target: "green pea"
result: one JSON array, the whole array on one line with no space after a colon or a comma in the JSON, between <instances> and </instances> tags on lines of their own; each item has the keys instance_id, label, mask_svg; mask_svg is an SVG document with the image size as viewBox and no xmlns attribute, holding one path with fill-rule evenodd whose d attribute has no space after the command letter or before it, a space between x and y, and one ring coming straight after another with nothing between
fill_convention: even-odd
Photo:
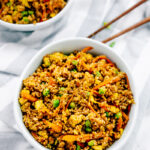
<instances>
[{"instance_id":1,"label":"green pea","mask_svg":"<svg viewBox=\"0 0 150 150\"><path fill-rule=\"evenodd\" d=\"M92 129L88 127L86 127L85 130L87 132L92 132Z\"/></svg>"},{"instance_id":2,"label":"green pea","mask_svg":"<svg viewBox=\"0 0 150 150\"><path fill-rule=\"evenodd\" d=\"M96 76L99 77L101 76L99 75L101 75L99 71L96 71Z\"/></svg>"},{"instance_id":3,"label":"green pea","mask_svg":"<svg viewBox=\"0 0 150 150\"><path fill-rule=\"evenodd\" d=\"M77 105L73 102L71 102L69 106L71 107L69 108L75 108L76 106Z\"/></svg>"},{"instance_id":4,"label":"green pea","mask_svg":"<svg viewBox=\"0 0 150 150\"><path fill-rule=\"evenodd\" d=\"M33 11L28 11L28 14L31 15L35 12Z\"/></svg>"},{"instance_id":5,"label":"green pea","mask_svg":"<svg viewBox=\"0 0 150 150\"><path fill-rule=\"evenodd\" d=\"M53 101L53 107L56 108L59 106L60 101L57 99Z\"/></svg>"},{"instance_id":6,"label":"green pea","mask_svg":"<svg viewBox=\"0 0 150 150\"><path fill-rule=\"evenodd\" d=\"M85 123L86 128L87 127L91 127L91 123L90 120L86 120Z\"/></svg>"},{"instance_id":7,"label":"green pea","mask_svg":"<svg viewBox=\"0 0 150 150\"><path fill-rule=\"evenodd\" d=\"M28 22L29 22L29 21L28 17L23 17L23 21Z\"/></svg>"},{"instance_id":8,"label":"green pea","mask_svg":"<svg viewBox=\"0 0 150 150\"><path fill-rule=\"evenodd\" d=\"M65 89L65 87L60 87L60 91L64 91Z\"/></svg>"},{"instance_id":9,"label":"green pea","mask_svg":"<svg viewBox=\"0 0 150 150\"><path fill-rule=\"evenodd\" d=\"M44 96L48 96L50 94L50 90L47 88L46 87L43 91L43 94Z\"/></svg>"},{"instance_id":10,"label":"green pea","mask_svg":"<svg viewBox=\"0 0 150 150\"><path fill-rule=\"evenodd\" d=\"M72 64L76 66L78 63L78 61L77 60L73 60L72 63Z\"/></svg>"},{"instance_id":11,"label":"green pea","mask_svg":"<svg viewBox=\"0 0 150 150\"><path fill-rule=\"evenodd\" d=\"M118 118L122 117L122 113L121 112L117 112L119 113L115 114L115 118L120 119Z\"/></svg>"},{"instance_id":12,"label":"green pea","mask_svg":"<svg viewBox=\"0 0 150 150\"><path fill-rule=\"evenodd\" d=\"M90 146L94 146L95 140L92 140L88 142L89 147Z\"/></svg>"},{"instance_id":13,"label":"green pea","mask_svg":"<svg viewBox=\"0 0 150 150\"><path fill-rule=\"evenodd\" d=\"M106 117L109 117L109 113L108 112L104 112L106 113Z\"/></svg>"},{"instance_id":14,"label":"green pea","mask_svg":"<svg viewBox=\"0 0 150 150\"><path fill-rule=\"evenodd\" d=\"M28 15L28 11L22 11L21 15L22 13L22 16L27 16Z\"/></svg>"},{"instance_id":15,"label":"green pea","mask_svg":"<svg viewBox=\"0 0 150 150\"><path fill-rule=\"evenodd\" d=\"M101 95L105 94L106 90L104 87L100 87L102 88L99 88L99 94Z\"/></svg>"},{"instance_id":16,"label":"green pea","mask_svg":"<svg viewBox=\"0 0 150 150\"><path fill-rule=\"evenodd\" d=\"M80 150L80 147L77 143L76 150Z\"/></svg>"}]
</instances>

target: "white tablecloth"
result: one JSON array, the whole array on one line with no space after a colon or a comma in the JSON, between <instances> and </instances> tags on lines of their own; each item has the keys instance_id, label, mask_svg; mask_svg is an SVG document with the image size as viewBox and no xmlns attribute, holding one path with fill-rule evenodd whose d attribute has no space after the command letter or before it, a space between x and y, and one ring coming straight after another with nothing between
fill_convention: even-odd
<instances>
[{"instance_id":1,"label":"white tablecloth","mask_svg":"<svg viewBox=\"0 0 150 150\"><path fill-rule=\"evenodd\" d=\"M26 65L29 61L40 49L42 47L49 42L67 37L81 36L84 37L91 33L96 29L101 26L104 21L108 21L139 0L75 0L69 16L68 20L64 26L56 33L52 35L49 34L49 29L45 29L41 31L31 32L16 32L0 26L0 150L29 150L34 149L24 138L17 128L13 114L13 106L12 104L16 86L16 82L17 82L21 73ZM150 124L150 93L150 28L150 24L147 24L115 40L116 44L115 43L114 51L120 55L126 62L129 66L132 71L133 76L135 81L138 94L139 98L140 107L139 109L137 122L134 130L129 140L125 146L124 145L124 150L150 150L149 146L150 132L149 128ZM112 25L111 29L107 29L94 37L96 40L100 41L138 21L149 15L150 17L150 5L148 1L147 3L141 6L128 15Z\"/></svg>"}]
</instances>

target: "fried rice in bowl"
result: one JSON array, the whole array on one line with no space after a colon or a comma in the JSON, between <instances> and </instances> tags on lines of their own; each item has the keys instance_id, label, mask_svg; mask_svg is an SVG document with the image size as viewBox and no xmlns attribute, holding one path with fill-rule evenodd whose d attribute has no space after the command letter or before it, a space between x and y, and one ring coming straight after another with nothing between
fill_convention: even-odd
<instances>
[{"instance_id":1,"label":"fried rice in bowl","mask_svg":"<svg viewBox=\"0 0 150 150\"><path fill-rule=\"evenodd\" d=\"M68 15L67 15L70 9L72 2L72 0L44 0L40 1L36 0L7 0L3 1L0 1L0 24L4 26L13 30L24 31L32 31L42 29L48 27L50 27L51 28L53 32L63 25L68 17Z\"/></svg>"},{"instance_id":2,"label":"fried rice in bowl","mask_svg":"<svg viewBox=\"0 0 150 150\"><path fill-rule=\"evenodd\" d=\"M132 131L136 116L137 106L137 102L133 82L130 73L123 60L112 51L112 49L96 41L84 38L72 38L50 44L44 48L31 60L21 77L15 101L14 109L17 123L26 139L35 147L39 149L78 150L82 150L91 149L96 150L115 149L120 148L124 145Z\"/></svg>"}]
</instances>

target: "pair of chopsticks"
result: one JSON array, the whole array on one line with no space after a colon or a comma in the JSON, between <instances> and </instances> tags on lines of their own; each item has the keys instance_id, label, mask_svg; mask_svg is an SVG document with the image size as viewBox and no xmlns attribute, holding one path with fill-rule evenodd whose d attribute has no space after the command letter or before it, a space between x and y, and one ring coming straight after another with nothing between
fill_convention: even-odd
<instances>
[{"instance_id":1,"label":"pair of chopsticks","mask_svg":"<svg viewBox=\"0 0 150 150\"><path fill-rule=\"evenodd\" d=\"M140 1L134 5L130 8L128 9L124 12L109 22L97 30L93 33L88 36L88 38L90 38L94 36L98 33L101 32L101 31L109 26L120 19L121 18L126 15L130 12L134 10L134 9L148 1L149 0L142 0ZM150 17L148 17L139 22L129 27L114 35L102 41L104 43L106 43L126 33L140 26L149 22L150 22Z\"/></svg>"}]
</instances>

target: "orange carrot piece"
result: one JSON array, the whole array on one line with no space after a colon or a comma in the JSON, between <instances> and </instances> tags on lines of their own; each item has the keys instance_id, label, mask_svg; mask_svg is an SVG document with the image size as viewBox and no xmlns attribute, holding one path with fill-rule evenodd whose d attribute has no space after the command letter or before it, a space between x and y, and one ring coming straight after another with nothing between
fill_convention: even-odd
<instances>
[{"instance_id":1,"label":"orange carrot piece","mask_svg":"<svg viewBox=\"0 0 150 150\"><path fill-rule=\"evenodd\" d=\"M123 121L121 116L118 120L117 128L118 132L121 127L122 129Z\"/></svg>"},{"instance_id":2,"label":"orange carrot piece","mask_svg":"<svg viewBox=\"0 0 150 150\"><path fill-rule=\"evenodd\" d=\"M49 85L53 85L52 86L56 84L55 80L52 78L50 78Z\"/></svg>"},{"instance_id":3,"label":"orange carrot piece","mask_svg":"<svg viewBox=\"0 0 150 150\"><path fill-rule=\"evenodd\" d=\"M122 115L125 119L127 122L129 119L129 118L122 110Z\"/></svg>"},{"instance_id":4,"label":"orange carrot piece","mask_svg":"<svg viewBox=\"0 0 150 150\"><path fill-rule=\"evenodd\" d=\"M89 47L91 46L87 47L81 50L81 52L86 53L88 51L93 49L93 47Z\"/></svg>"},{"instance_id":5,"label":"orange carrot piece","mask_svg":"<svg viewBox=\"0 0 150 150\"><path fill-rule=\"evenodd\" d=\"M99 60L104 59L109 63L113 64L114 67L114 63L104 55L102 55L97 57L93 60L94 63L98 61Z\"/></svg>"},{"instance_id":6,"label":"orange carrot piece","mask_svg":"<svg viewBox=\"0 0 150 150\"><path fill-rule=\"evenodd\" d=\"M59 133L60 132L62 131L62 125L58 124L60 125L56 124L54 124L44 119L43 120L44 124L47 125L50 129L51 127L53 131L54 129L54 131Z\"/></svg>"},{"instance_id":7,"label":"orange carrot piece","mask_svg":"<svg viewBox=\"0 0 150 150\"><path fill-rule=\"evenodd\" d=\"M67 103L65 110L69 107L69 105L71 102L73 98L73 96L72 96Z\"/></svg>"},{"instance_id":8,"label":"orange carrot piece","mask_svg":"<svg viewBox=\"0 0 150 150\"><path fill-rule=\"evenodd\" d=\"M93 49L93 47L89 47L91 46L87 47L81 50L81 52L86 53L88 51ZM76 59L77 59L81 56L79 52L75 58Z\"/></svg>"},{"instance_id":9,"label":"orange carrot piece","mask_svg":"<svg viewBox=\"0 0 150 150\"><path fill-rule=\"evenodd\" d=\"M34 97L30 94L27 92L23 90L21 92L21 97L30 101L33 102L37 101L38 99Z\"/></svg>"},{"instance_id":10,"label":"orange carrot piece","mask_svg":"<svg viewBox=\"0 0 150 150\"><path fill-rule=\"evenodd\" d=\"M130 89L130 85L129 80L127 74L125 74L127 85L128 85L128 89Z\"/></svg>"},{"instance_id":11,"label":"orange carrot piece","mask_svg":"<svg viewBox=\"0 0 150 150\"><path fill-rule=\"evenodd\" d=\"M103 86L105 86L105 85L114 83L122 79L121 78L120 76L116 76L116 77L111 78L107 80L106 80L95 87L92 89L96 90Z\"/></svg>"},{"instance_id":12,"label":"orange carrot piece","mask_svg":"<svg viewBox=\"0 0 150 150\"><path fill-rule=\"evenodd\" d=\"M35 132L31 132L31 133L34 138L38 138L38 136Z\"/></svg>"},{"instance_id":13,"label":"orange carrot piece","mask_svg":"<svg viewBox=\"0 0 150 150\"><path fill-rule=\"evenodd\" d=\"M85 141L93 139L98 139L104 136L103 135L102 133L97 133L95 134L90 134L76 135L65 135L60 137L60 140L66 141L70 143L73 142L77 141L81 142L83 139Z\"/></svg>"},{"instance_id":14,"label":"orange carrot piece","mask_svg":"<svg viewBox=\"0 0 150 150\"><path fill-rule=\"evenodd\" d=\"M95 113L97 114L97 113L88 101L87 104L90 110L91 110Z\"/></svg>"}]
</instances>

